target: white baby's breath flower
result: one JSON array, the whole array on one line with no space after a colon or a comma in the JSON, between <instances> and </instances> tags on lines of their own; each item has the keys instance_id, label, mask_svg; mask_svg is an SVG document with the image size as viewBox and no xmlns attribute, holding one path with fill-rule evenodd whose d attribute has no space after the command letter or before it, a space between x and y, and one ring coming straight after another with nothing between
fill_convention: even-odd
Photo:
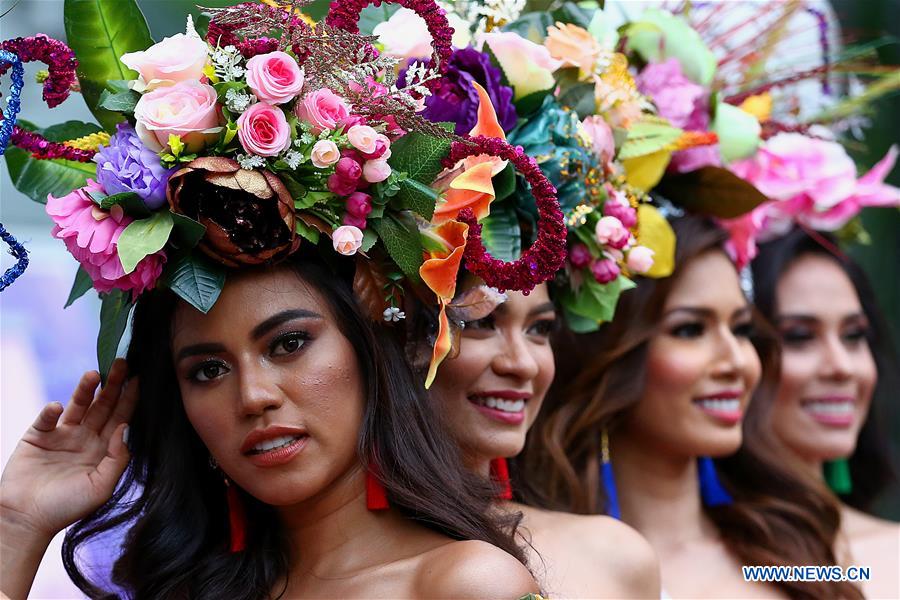
<instances>
[{"instance_id":1,"label":"white baby's breath flower","mask_svg":"<svg viewBox=\"0 0 900 600\"><path fill-rule=\"evenodd\" d=\"M228 110L234 113L243 113L250 105L253 99L251 95L234 89L230 89L226 92L225 99L225 105Z\"/></svg>"},{"instance_id":2,"label":"white baby's breath flower","mask_svg":"<svg viewBox=\"0 0 900 600\"><path fill-rule=\"evenodd\" d=\"M284 160L288 165L291 169L296 170L303 161L304 163L304 157L302 153L295 150L288 150L283 157Z\"/></svg>"},{"instance_id":3,"label":"white baby's breath flower","mask_svg":"<svg viewBox=\"0 0 900 600\"><path fill-rule=\"evenodd\" d=\"M386 322L398 322L406 317L405 313L396 307L388 307L383 313L383 317Z\"/></svg>"},{"instance_id":4,"label":"white baby's breath flower","mask_svg":"<svg viewBox=\"0 0 900 600\"><path fill-rule=\"evenodd\" d=\"M264 167L266 163L264 158L258 155L242 154L238 154L236 159L241 168L248 170Z\"/></svg>"}]
</instances>

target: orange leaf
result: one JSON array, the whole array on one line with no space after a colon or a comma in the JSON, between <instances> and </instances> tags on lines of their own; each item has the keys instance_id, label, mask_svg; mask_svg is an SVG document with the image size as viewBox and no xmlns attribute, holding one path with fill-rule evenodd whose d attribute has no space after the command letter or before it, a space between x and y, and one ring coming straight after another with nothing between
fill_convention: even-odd
<instances>
[{"instance_id":1,"label":"orange leaf","mask_svg":"<svg viewBox=\"0 0 900 600\"><path fill-rule=\"evenodd\" d=\"M479 106L477 116L477 121L475 126L468 135L475 136L481 135L505 140L505 134L498 121L496 113L489 96L485 89L474 81L473 84L479 96Z\"/></svg>"},{"instance_id":2,"label":"orange leaf","mask_svg":"<svg viewBox=\"0 0 900 600\"><path fill-rule=\"evenodd\" d=\"M451 219L455 219L460 211L466 208L471 208L475 214L476 219L480 220L489 215L490 211L490 204L495 196L492 180L494 165L490 162L482 162L463 172L452 181L447 191L445 201L437 206L434 213L434 222L440 223Z\"/></svg>"},{"instance_id":3,"label":"orange leaf","mask_svg":"<svg viewBox=\"0 0 900 600\"><path fill-rule=\"evenodd\" d=\"M455 221L448 221L430 231L430 234L440 238L445 244L446 252L438 253L428 253L425 260L419 270L420 275L427 286L444 302L450 302L455 294L456 280L464 252L468 230L468 224Z\"/></svg>"},{"instance_id":4,"label":"orange leaf","mask_svg":"<svg viewBox=\"0 0 900 600\"><path fill-rule=\"evenodd\" d=\"M430 364L425 383L425 388L428 389L434 381L438 367L450 352L452 344L449 321L446 312L446 304L442 299L439 317L439 327L437 339L436 339Z\"/></svg>"}]
</instances>

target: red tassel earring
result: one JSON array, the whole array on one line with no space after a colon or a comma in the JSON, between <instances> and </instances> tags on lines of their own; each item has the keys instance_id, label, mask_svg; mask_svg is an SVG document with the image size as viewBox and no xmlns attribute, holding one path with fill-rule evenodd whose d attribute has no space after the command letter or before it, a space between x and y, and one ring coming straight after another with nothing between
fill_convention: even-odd
<instances>
[{"instance_id":1,"label":"red tassel earring","mask_svg":"<svg viewBox=\"0 0 900 600\"><path fill-rule=\"evenodd\" d=\"M491 478L500 488L500 489L495 499L502 500L512 500L513 496L509 474L507 460L501 457L491 460L490 467Z\"/></svg>"},{"instance_id":2,"label":"red tassel earring","mask_svg":"<svg viewBox=\"0 0 900 600\"><path fill-rule=\"evenodd\" d=\"M230 544L229 549L231 553L236 553L245 550L246 544L246 517L243 504L236 485L232 485L229 480L225 477L226 493L229 519L230 535Z\"/></svg>"},{"instance_id":3,"label":"red tassel earring","mask_svg":"<svg viewBox=\"0 0 900 600\"><path fill-rule=\"evenodd\" d=\"M374 462L370 462L366 475L366 505L368 510L372 511L385 510L389 509L389 505L387 497L386 490L378 477L380 472L377 466Z\"/></svg>"}]
</instances>

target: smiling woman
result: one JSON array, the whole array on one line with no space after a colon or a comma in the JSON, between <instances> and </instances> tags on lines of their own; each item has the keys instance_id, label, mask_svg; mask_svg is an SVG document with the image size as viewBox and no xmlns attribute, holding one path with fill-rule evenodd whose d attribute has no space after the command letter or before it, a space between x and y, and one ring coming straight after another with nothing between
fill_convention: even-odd
<instances>
[{"instance_id":1,"label":"smiling woman","mask_svg":"<svg viewBox=\"0 0 900 600\"><path fill-rule=\"evenodd\" d=\"M104 595L74 558L86 542L126 523L129 531L113 572L113 582L137 598L373 597L515 597L537 591L506 519L488 516L489 491L480 479L462 469L455 446L444 435L416 376L407 366L397 331L368 321L358 307L347 276L339 276L315 259L304 255L275 267L240 270L231 276L214 308L204 315L166 290L153 291L138 301L127 361L133 378L121 397L125 363L117 362L102 393L92 402L97 375L89 373L60 422L52 404L26 436L3 475L4 535L32 531L21 551L4 552L4 591L17 598L30 581L29 559L45 535L78 520L68 532L63 554L72 579L92 598ZM366 472L376 472L390 506L370 511L378 487ZM56 452L82 436L96 441L79 452ZM109 458L88 480L92 453L108 454ZM129 422L126 448L120 423ZM127 465L125 476L116 486L119 471Z\"/></svg>"}]
</instances>

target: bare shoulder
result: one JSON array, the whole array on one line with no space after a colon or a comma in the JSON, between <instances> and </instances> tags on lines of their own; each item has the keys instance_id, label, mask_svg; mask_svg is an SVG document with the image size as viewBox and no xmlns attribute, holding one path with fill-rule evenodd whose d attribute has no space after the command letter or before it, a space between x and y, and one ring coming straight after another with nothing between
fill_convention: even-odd
<instances>
[{"instance_id":1,"label":"bare shoulder","mask_svg":"<svg viewBox=\"0 0 900 600\"><path fill-rule=\"evenodd\" d=\"M515 558L504 551L486 542L478 541L455 541L430 551L423 556L418 569L415 588L418 596L432 598L515 600L530 593L537 593L539 589L529 570Z\"/></svg>"},{"instance_id":2,"label":"bare shoulder","mask_svg":"<svg viewBox=\"0 0 900 600\"><path fill-rule=\"evenodd\" d=\"M600 589L608 591L610 597L633 598L659 598L660 578L659 560L652 546L634 529L618 520L602 515L584 515L528 509L525 514L525 527L531 526L538 551L543 547L554 550L559 554L561 548L565 548L569 563L589 563L589 570Z\"/></svg>"}]
</instances>

